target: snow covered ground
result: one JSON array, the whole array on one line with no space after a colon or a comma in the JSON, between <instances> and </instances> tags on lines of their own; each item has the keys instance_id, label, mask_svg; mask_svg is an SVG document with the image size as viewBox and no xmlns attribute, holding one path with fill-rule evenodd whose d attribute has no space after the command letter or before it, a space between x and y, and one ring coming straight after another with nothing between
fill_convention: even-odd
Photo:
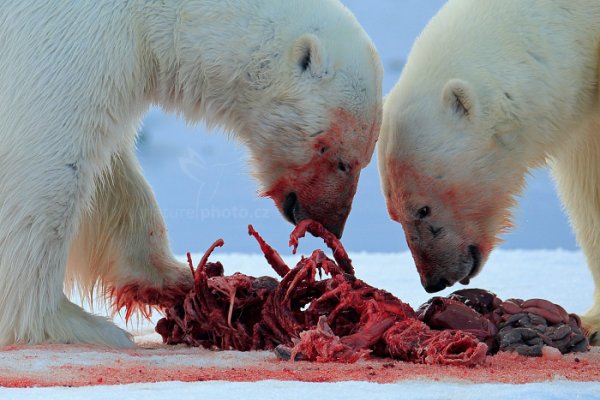
<instances>
[{"instance_id":1,"label":"snow covered ground","mask_svg":"<svg viewBox=\"0 0 600 400\"><path fill-rule=\"evenodd\" d=\"M262 256L246 254L259 252L255 242L246 235L246 225L251 222L275 248L286 254L287 236L291 227L281 219L270 200L257 198L255 185L247 173L244 150L221 134L207 135L204 127L189 127L175 117L153 110L145 120L142 140L139 145L139 157L165 216L175 253L183 254L187 251L201 252L217 237L225 238L226 246L213 256L222 261L228 274L237 271L259 275L270 273ZM497 384L476 384L454 381L405 381L389 384L361 382L310 383L267 380L252 383L215 381L190 383L170 382L75 388L0 389L0 399L138 399L152 400L166 397L181 400L207 398L231 399L302 398L387 399L391 398L440 399L600 399L599 382L581 383L559 380L523 385ZM516 214L517 228L507 236L503 249L495 252L480 277L474 279L471 286L489 289L503 298L516 297L524 298L541 297L563 305L568 311L582 313L591 303L593 286L582 255L576 251L576 246L547 171L534 171ZM390 221L386 213L374 159L362 175L353 210L347 225L344 242L352 254L358 275L372 285L386 289L416 307L430 296L421 289L411 257L408 253L400 226ZM344 0L376 43L385 67L384 93L388 92L399 76L411 45L428 20L445 1L439 0ZM0 368L15 368L19 363L34 362L39 368L51 368L50 359L9 359L0 353ZM137 327L138 334L151 338L151 323L141 322ZM308 240L300 246L306 253L320 245L319 241ZM287 258L290 264L295 264L295 258ZM79 354L66 354L76 359Z\"/></svg>"},{"instance_id":2,"label":"snow covered ground","mask_svg":"<svg viewBox=\"0 0 600 400\"><path fill-rule=\"evenodd\" d=\"M591 374L588 382L573 382L564 379L565 369L552 370L546 381L526 384L486 383L496 381L493 374L474 383L467 380L468 376L459 379L449 370L440 369L438 375L427 379L422 377L390 383L373 383L364 380L328 383L268 380L253 382L225 382L217 379L233 379L225 372L200 382L168 382L86 386L79 388L54 387L46 388L0 388L0 399L131 399L143 397L147 400L169 397L181 400L212 397L217 395L221 399L254 399L275 398L288 399L311 398L378 399L399 398L422 399L479 399L484 394L486 399L600 399L600 355L597 348L593 361L599 370ZM146 347L132 352L106 352L101 349L53 347L17 350L8 347L0 356L0 378L6 379L8 372L26 382L30 373L48 379L74 379L74 384L83 382L76 376L89 368L104 368L91 375L95 378L129 380L128 374L167 367L176 376L195 376L196 367L199 380L201 369L213 366L242 369L260 362L270 368L282 370L271 353L212 352L204 350L155 345L148 347L148 343L161 341L153 331L153 322L139 321L129 328ZM502 298L545 298L562 305L570 312L583 313L591 302L593 286L581 252L558 250L502 250L494 253L481 275L474 280L472 286L487 288ZM351 253L358 277L373 285L390 291L415 307L431 297L421 289L408 252L393 254ZM219 248L211 259L223 262L227 275L237 271L258 276L272 273L261 255L228 254ZM528 373L527 368L517 361L514 367L515 380ZM279 248L288 265L294 265L298 259L283 248ZM300 252L309 255L312 248L301 241ZM458 287L441 292L447 294ZM122 320L117 320L120 325L125 326ZM128 363L134 363L134 367L127 367Z\"/></svg>"},{"instance_id":3,"label":"snow covered ground","mask_svg":"<svg viewBox=\"0 0 600 400\"><path fill-rule=\"evenodd\" d=\"M169 382L146 384L136 384L120 386L100 386L81 388L0 389L0 395L3 400L41 400L58 399L81 400L104 400L109 399L132 400L142 399L146 400L165 399L189 400L206 399L237 399L254 400L275 399L282 400L321 399L325 398L351 400L358 399L381 400L400 399L423 400L427 399L496 400L549 400L570 399L592 400L600 398L600 385L593 383L577 383L562 381L521 385L499 384L490 384L434 383L417 381L394 384L383 384L364 382L309 383L301 382L261 381L256 383L213 382L191 383Z\"/></svg>"}]
</instances>

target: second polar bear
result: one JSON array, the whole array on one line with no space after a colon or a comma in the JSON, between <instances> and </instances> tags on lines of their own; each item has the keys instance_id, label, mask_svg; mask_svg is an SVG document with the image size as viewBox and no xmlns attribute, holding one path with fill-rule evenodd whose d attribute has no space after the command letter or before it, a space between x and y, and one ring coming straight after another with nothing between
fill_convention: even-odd
<instances>
[{"instance_id":1,"label":"second polar bear","mask_svg":"<svg viewBox=\"0 0 600 400\"><path fill-rule=\"evenodd\" d=\"M391 217L402 224L424 287L432 293L458 282L466 283L479 272L501 233L510 227L510 210L522 188L527 170L547 163L551 168L580 245L585 253L596 287L593 307L585 315L584 322L591 334L600 330L600 112L599 91L600 3L595 1L450 0L430 22L415 43L399 81L385 101L379 149L379 159L383 188Z\"/></svg>"},{"instance_id":2,"label":"second polar bear","mask_svg":"<svg viewBox=\"0 0 600 400\"><path fill-rule=\"evenodd\" d=\"M233 132L250 150L254 172L266 193L291 223L312 217L340 236L350 209L361 169L369 162L377 139L380 121L382 68L374 46L351 13L336 0L174 0L165 2L132 0L38 2L34 0L5 0L0 10L0 343L91 343L119 347L132 345L130 336L104 318L87 313L63 294L64 275L91 296L96 290L111 297L117 306L144 307L150 304L168 305L175 295L191 288L190 269L173 259L158 206L133 153L136 129L143 114L154 104L183 115L188 121L204 121Z\"/></svg>"}]
</instances>

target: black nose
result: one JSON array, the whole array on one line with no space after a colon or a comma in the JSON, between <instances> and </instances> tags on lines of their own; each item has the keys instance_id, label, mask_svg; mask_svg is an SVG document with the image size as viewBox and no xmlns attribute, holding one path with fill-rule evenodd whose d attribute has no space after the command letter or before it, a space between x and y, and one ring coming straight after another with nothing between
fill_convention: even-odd
<instances>
[{"instance_id":1,"label":"black nose","mask_svg":"<svg viewBox=\"0 0 600 400\"><path fill-rule=\"evenodd\" d=\"M298 201L296 193L290 192L285 198L282 205L283 214L288 221L295 225L297 224L295 213L295 211L298 205Z\"/></svg>"},{"instance_id":2,"label":"black nose","mask_svg":"<svg viewBox=\"0 0 600 400\"><path fill-rule=\"evenodd\" d=\"M449 286L450 286L450 282L447 280L443 278L439 280L434 282L428 281L424 286L425 290L429 293L432 293L440 291L444 289Z\"/></svg>"}]
</instances>

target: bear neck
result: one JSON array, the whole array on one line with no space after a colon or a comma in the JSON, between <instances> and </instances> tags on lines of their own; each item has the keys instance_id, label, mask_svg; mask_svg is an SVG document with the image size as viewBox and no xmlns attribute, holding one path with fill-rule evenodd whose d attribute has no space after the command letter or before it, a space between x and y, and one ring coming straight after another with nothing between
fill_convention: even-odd
<instances>
[{"instance_id":1,"label":"bear neck","mask_svg":"<svg viewBox=\"0 0 600 400\"><path fill-rule=\"evenodd\" d=\"M547 158L562 152L566 137L573 137L572 133L581 131L579 123L587 120L590 113L597 113L599 100L598 79L600 75L600 3L596 1L550 1L544 13L527 2L506 2L484 29L479 15L489 15L485 9L491 7L485 2L448 2L432 20L413 46L402 79L421 97L426 90L436 99L447 80L458 78L469 82L476 90L482 112L481 125L492 133L501 146L512 149L518 160L528 168L544 165ZM473 18L463 19L463 15L473 15Z\"/></svg>"},{"instance_id":2,"label":"bear neck","mask_svg":"<svg viewBox=\"0 0 600 400\"><path fill-rule=\"evenodd\" d=\"M258 106L264 102L265 90L275 77L274 71L280 69L286 55L282 53L299 33L290 28L289 17L281 14L279 0L229 2L216 0L193 1L173 0L166 2L150 2L135 1L134 11L145 51L143 57L149 59L147 95L151 103L181 115L190 122L204 121L209 126L219 126L234 133L244 131L243 121L247 122L255 112L250 108Z\"/></svg>"}]
</instances>

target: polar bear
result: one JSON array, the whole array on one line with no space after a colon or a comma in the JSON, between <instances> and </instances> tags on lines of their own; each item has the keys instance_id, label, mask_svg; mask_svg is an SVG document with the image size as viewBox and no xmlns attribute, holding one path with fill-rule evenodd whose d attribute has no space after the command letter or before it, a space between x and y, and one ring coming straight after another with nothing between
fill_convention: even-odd
<instances>
[{"instance_id":1,"label":"polar bear","mask_svg":"<svg viewBox=\"0 0 600 400\"><path fill-rule=\"evenodd\" d=\"M200 121L222 127L248 146L262 193L272 198L283 215L293 223L309 217L318 220L340 237L362 169L370 160L380 127L382 67L374 45L351 13L336 0L173 0L163 2L132 0L38 2L34 0L7 0L0 11L0 235L0 345L15 343L88 343L116 347L132 346L132 337L105 318L90 314L68 300L64 293L64 283L75 283L90 296L98 292L110 296L117 308L145 310L151 305L168 306L175 295L192 287L189 269L171 256L164 223L151 190L134 155L136 128L151 104L180 114L190 122Z\"/></svg>"},{"instance_id":2,"label":"polar bear","mask_svg":"<svg viewBox=\"0 0 600 400\"><path fill-rule=\"evenodd\" d=\"M501 234L510 227L510 210L523 186L526 173L531 168L549 164L580 244L585 254L596 286L594 304L583 319L590 333L599 331L600 325L600 112L599 92L600 3L596 1L504 1L450 0L429 23L414 44L399 80L385 100L378 155L382 187L391 218L401 223L423 285L428 292L435 292L459 282L465 284L480 271Z\"/></svg>"}]
</instances>

